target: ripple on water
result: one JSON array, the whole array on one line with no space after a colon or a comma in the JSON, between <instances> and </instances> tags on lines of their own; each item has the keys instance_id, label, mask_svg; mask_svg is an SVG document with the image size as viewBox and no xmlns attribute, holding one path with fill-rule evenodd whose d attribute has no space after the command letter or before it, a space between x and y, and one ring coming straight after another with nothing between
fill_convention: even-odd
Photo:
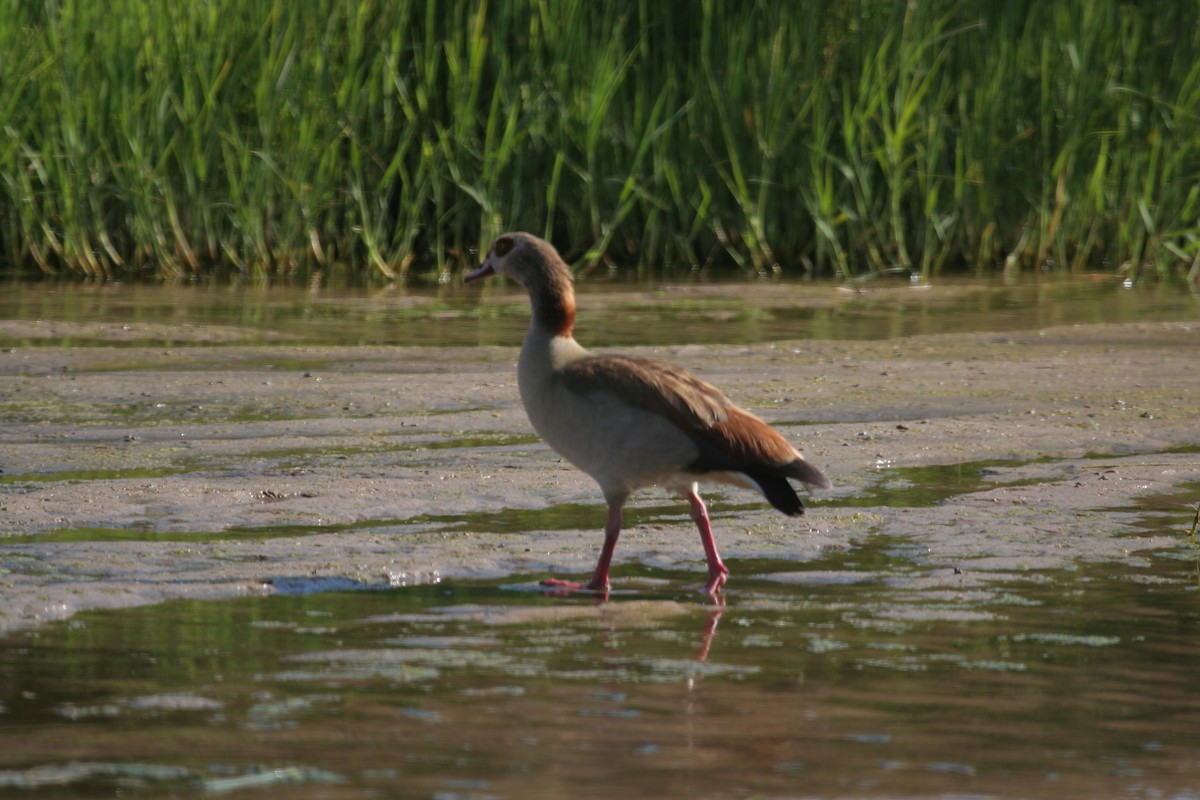
<instances>
[{"instance_id":1,"label":"ripple on water","mask_svg":"<svg viewBox=\"0 0 1200 800\"><path fill-rule=\"evenodd\" d=\"M922 571L895 555L894 542L881 541L813 562L816 581L778 581L795 566L764 562L731 565L749 578L720 605L709 605L692 591L692 574L644 570L655 580L603 603L593 596L549 597L496 582L455 582L371 592L323 592L211 602L186 602L82 615L77 621L6 637L0 650L0 702L6 723L22 727L22 763L0 767L0 785L38 796L81 796L137 786L166 792L197 788L216 795L254 788L258 797L291 797L299 786L342 785L360 793L551 795L565 769L581 785L602 785L633 796L703 794L716 785L734 794L787 795L801 775L815 797L843 793L847 774L885 795L1041 793L1052 770L1056 792L1082 793L1100 773L1118 790L1150 787L1168 797L1200 755L1192 665L1200 658L1200 622L1190 584L1195 559L1155 558L1149 566L1093 565L1044 574L1005 576L950 603L937 581L891 581L889 562L918 578ZM63 763L61 742L88 731L92 758ZM1119 758L1128 777L1107 770Z\"/></svg>"}]
</instances>

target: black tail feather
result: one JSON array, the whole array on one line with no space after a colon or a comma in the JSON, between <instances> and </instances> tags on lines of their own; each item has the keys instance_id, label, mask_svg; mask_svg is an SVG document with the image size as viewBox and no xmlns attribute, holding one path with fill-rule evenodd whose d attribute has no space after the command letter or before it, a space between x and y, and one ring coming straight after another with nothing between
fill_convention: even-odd
<instances>
[{"instance_id":1,"label":"black tail feather","mask_svg":"<svg viewBox=\"0 0 1200 800\"><path fill-rule=\"evenodd\" d=\"M788 475L812 487L824 489L832 489L832 483L820 470L802 458L797 458L785 468Z\"/></svg>"},{"instance_id":2,"label":"black tail feather","mask_svg":"<svg viewBox=\"0 0 1200 800\"><path fill-rule=\"evenodd\" d=\"M770 476L758 474L748 475L758 486L765 497L776 509L789 516L799 516L805 514L805 506L786 478L777 476Z\"/></svg>"}]
</instances>

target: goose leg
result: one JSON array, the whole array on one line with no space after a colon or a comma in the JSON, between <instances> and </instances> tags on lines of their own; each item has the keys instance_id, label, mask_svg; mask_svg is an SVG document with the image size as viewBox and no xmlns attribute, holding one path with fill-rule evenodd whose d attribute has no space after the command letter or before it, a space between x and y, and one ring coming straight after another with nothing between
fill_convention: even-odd
<instances>
[{"instance_id":1,"label":"goose leg","mask_svg":"<svg viewBox=\"0 0 1200 800\"><path fill-rule=\"evenodd\" d=\"M607 593L610 587L609 569L622 525L622 503L610 502L608 506L608 517L605 529L605 540L591 581L586 584L578 582L556 579L543 580L541 586L569 590L587 589Z\"/></svg>"},{"instance_id":2,"label":"goose leg","mask_svg":"<svg viewBox=\"0 0 1200 800\"><path fill-rule=\"evenodd\" d=\"M715 595L717 591L721 589L726 581L729 571L720 558L717 550L705 504L698 494L697 488L694 484L686 496L691 506L691 515L698 528L707 560L709 572L709 579L705 586L705 592L711 595Z\"/></svg>"}]
</instances>

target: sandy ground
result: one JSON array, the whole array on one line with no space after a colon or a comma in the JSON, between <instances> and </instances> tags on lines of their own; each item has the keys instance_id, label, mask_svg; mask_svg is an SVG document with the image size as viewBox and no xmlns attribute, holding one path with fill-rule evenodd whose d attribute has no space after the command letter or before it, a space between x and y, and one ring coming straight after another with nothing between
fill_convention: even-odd
<instances>
[{"instance_id":1,"label":"sandy ground","mask_svg":"<svg viewBox=\"0 0 1200 800\"><path fill-rule=\"evenodd\" d=\"M532 437L515 388L515 349L229 347L199 341L183 348L18 347L0 353L0 630L31 626L85 609L362 584L382 586L456 578L510 576L523 583L553 574L589 574L600 543L604 513L597 488ZM735 571L727 590L737 592L739 559L769 558L795 565L771 573L778 580L839 580L814 560L882 537L915 568L893 577L956 589L1094 559L1141 564L1149 550L1185 546L1190 504L1200 501L1200 333L1194 323L1063 326L1025 333L940 335L871 342L794 342L754 346L642 349L692 368L780 428L832 477L836 488L812 498L809 515L799 522L782 517L749 494L724 489L710 495L718 544ZM703 554L683 502L648 492L632 505L613 569L617 587L629 562L693 571L698 589L704 577ZM1147 507L1173 509L1178 527L1146 526Z\"/></svg>"}]
</instances>

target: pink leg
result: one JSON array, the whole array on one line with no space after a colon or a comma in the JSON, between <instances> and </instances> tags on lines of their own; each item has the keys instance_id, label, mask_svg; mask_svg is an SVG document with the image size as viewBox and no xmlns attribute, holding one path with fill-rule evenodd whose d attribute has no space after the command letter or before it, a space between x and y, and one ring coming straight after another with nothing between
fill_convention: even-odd
<instances>
[{"instance_id":1,"label":"pink leg","mask_svg":"<svg viewBox=\"0 0 1200 800\"><path fill-rule=\"evenodd\" d=\"M610 587L609 570L615 548L622 525L622 504L610 502L608 508L608 518L605 530L605 537L600 556L591 581L587 584L557 579L548 579L541 582L543 586L568 590L587 589L607 593Z\"/></svg>"},{"instance_id":2,"label":"pink leg","mask_svg":"<svg viewBox=\"0 0 1200 800\"><path fill-rule=\"evenodd\" d=\"M728 568L723 564L717 551L705 504L698 494L695 485L686 496L691 506L691 515L698 528L706 556L709 572L709 579L705 587L706 593L712 595L722 588L729 573Z\"/></svg>"}]
</instances>

